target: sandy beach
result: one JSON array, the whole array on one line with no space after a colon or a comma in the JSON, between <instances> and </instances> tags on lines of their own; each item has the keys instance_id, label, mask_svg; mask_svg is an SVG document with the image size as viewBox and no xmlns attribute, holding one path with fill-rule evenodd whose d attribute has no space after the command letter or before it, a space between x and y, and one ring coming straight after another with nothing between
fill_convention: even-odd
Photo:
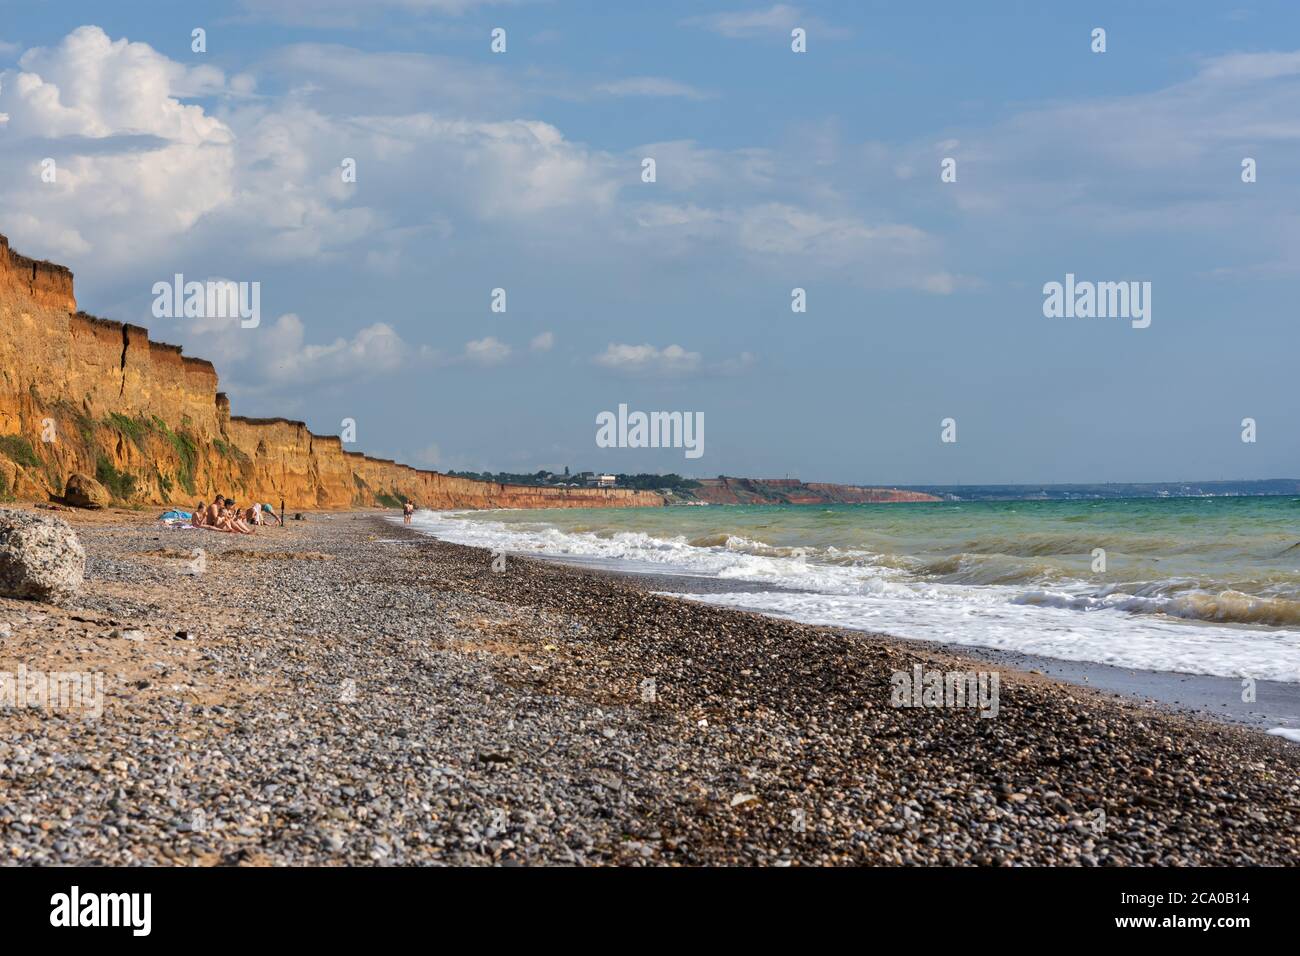
<instances>
[{"instance_id":1,"label":"sandy beach","mask_svg":"<svg viewBox=\"0 0 1300 956\"><path fill-rule=\"evenodd\" d=\"M1300 749L1282 739L1001 667L998 716L988 720L972 709L891 707L891 675L914 668L989 671L989 662L901 640L807 626L656 596L648 583L509 556L498 573L487 551L437 542L373 513L317 515L248 537L165 529L140 514L70 514L88 555L86 588L63 608L4 599L0 670L88 671L106 676L102 717L37 709L0 711L0 849L6 862L213 865L511 863L608 864L1289 864L1298 859Z\"/></svg>"}]
</instances>

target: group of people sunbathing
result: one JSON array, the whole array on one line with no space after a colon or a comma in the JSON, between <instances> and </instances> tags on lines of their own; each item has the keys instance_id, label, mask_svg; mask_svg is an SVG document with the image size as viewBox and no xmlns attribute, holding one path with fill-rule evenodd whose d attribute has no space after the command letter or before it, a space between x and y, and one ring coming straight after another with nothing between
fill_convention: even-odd
<instances>
[{"instance_id":1,"label":"group of people sunbathing","mask_svg":"<svg viewBox=\"0 0 1300 956\"><path fill-rule=\"evenodd\" d=\"M211 504L207 505L200 501L192 513L191 522L194 527L231 533L251 534L257 526L281 523L269 505L253 504L247 508L236 509L234 499L218 496Z\"/></svg>"}]
</instances>

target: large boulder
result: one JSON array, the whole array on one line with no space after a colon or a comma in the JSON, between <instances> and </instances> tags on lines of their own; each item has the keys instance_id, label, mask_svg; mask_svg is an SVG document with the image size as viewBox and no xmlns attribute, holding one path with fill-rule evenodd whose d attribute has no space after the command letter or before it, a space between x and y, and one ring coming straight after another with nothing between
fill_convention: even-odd
<instances>
[{"instance_id":1,"label":"large boulder","mask_svg":"<svg viewBox=\"0 0 1300 956\"><path fill-rule=\"evenodd\" d=\"M77 507L91 509L99 509L107 507L110 503L111 497L106 488L97 480L83 474L73 474L67 480L64 492L64 499L67 503Z\"/></svg>"},{"instance_id":2,"label":"large boulder","mask_svg":"<svg viewBox=\"0 0 1300 956\"><path fill-rule=\"evenodd\" d=\"M73 530L60 518L33 514L12 509L0 509L0 596L54 602L62 600L76 593L84 579L85 553Z\"/></svg>"}]
</instances>

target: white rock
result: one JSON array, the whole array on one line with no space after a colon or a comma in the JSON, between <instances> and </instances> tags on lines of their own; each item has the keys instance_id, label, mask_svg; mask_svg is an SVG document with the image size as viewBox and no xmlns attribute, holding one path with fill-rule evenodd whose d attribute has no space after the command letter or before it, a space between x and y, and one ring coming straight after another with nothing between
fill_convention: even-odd
<instances>
[{"instance_id":1,"label":"white rock","mask_svg":"<svg viewBox=\"0 0 1300 956\"><path fill-rule=\"evenodd\" d=\"M85 554L75 534L64 520L51 516L40 516L13 509L0 509L0 596L51 602L58 602L74 595L79 589L84 578Z\"/></svg>"}]
</instances>

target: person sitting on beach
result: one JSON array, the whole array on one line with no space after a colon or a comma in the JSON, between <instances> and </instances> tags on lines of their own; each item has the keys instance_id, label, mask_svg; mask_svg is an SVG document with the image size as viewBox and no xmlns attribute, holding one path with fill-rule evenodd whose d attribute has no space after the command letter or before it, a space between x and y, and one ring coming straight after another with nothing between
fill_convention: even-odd
<instances>
[{"instance_id":1,"label":"person sitting on beach","mask_svg":"<svg viewBox=\"0 0 1300 956\"><path fill-rule=\"evenodd\" d=\"M265 503L260 506L263 514L263 524L271 523L278 526L283 523L275 513L272 507L269 503Z\"/></svg>"},{"instance_id":2,"label":"person sitting on beach","mask_svg":"<svg viewBox=\"0 0 1300 956\"><path fill-rule=\"evenodd\" d=\"M218 496L208 508L208 521L206 526L214 530L231 533L243 533L236 525L237 515L231 510L232 500Z\"/></svg>"},{"instance_id":3,"label":"person sitting on beach","mask_svg":"<svg viewBox=\"0 0 1300 956\"><path fill-rule=\"evenodd\" d=\"M225 502L227 521L227 530L237 533L246 534L250 534L254 531L245 521L243 515L235 506L235 500L226 497Z\"/></svg>"},{"instance_id":4,"label":"person sitting on beach","mask_svg":"<svg viewBox=\"0 0 1300 956\"><path fill-rule=\"evenodd\" d=\"M192 513L191 522L192 526L196 528L204 528L207 524L207 516L205 504L201 501L199 501Z\"/></svg>"},{"instance_id":5,"label":"person sitting on beach","mask_svg":"<svg viewBox=\"0 0 1300 956\"><path fill-rule=\"evenodd\" d=\"M404 524L411 524L412 518L415 508L413 502L409 500L404 502L403 510L404 520Z\"/></svg>"},{"instance_id":6,"label":"person sitting on beach","mask_svg":"<svg viewBox=\"0 0 1300 956\"><path fill-rule=\"evenodd\" d=\"M224 530L223 526L224 510L222 503L223 499L219 495L207 508L205 513L204 526L210 528L218 530Z\"/></svg>"}]
</instances>

